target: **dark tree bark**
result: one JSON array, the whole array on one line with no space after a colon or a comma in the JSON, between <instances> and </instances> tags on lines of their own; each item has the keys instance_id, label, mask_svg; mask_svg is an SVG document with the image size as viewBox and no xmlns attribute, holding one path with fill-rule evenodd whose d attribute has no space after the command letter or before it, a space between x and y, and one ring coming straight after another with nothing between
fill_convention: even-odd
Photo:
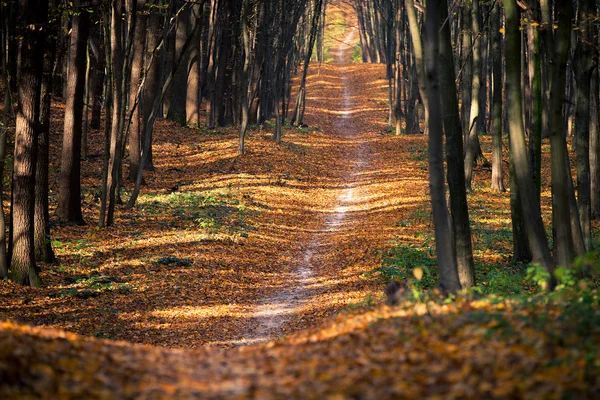
<instances>
[{"instance_id":1,"label":"dark tree bark","mask_svg":"<svg viewBox=\"0 0 600 400\"><path fill-rule=\"evenodd\" d=\"M13 224L10 279L17 283L38 287L43 285L36 267L34 245L35 179L37 148L37 133L39 128L41 81L42 83L44 45L46 33L46 24L48 12L48 2L39 0L19 0L19 29L21 38L17 97L18 105L16 119L16 126L13 179L13 200L12 215Z\"/></svg>"},{"instance_id":2,"label":"dark tree bark","mask_svg":"<svg viewBox=\"0 0 600 400\"><path fill-rule=\"evenodd\" d=\"M464 133L467 138L465 160L464 164L465 168L465 182L467 190L471 191L471 184L474 164L476 161L477 153L479 149L479 142L477 129L480 110L481 70L481 46L480 29L479 0L472 0L471 13L473 50L472 55L471 94L470 99L471 101L468 122L468 131Z\"/></svg>"},{"instance_id":3,"label":"dark tree bark","mask_svg":"<svg viewBox=\"0 0 600 400\"><path fill-rule=\"evenodd\" d=\"M38 154L36 166L35 191L34 236L35 259L39 262L50 263L57 262L51 245L50 236L50 222L48 198L49 190L49 140L52 88L53 81L52 76L56 54L56 44L55 40L49 38L46 42L46 50L44 60L44 69L41 89L40 122L40 131L38 139ZM50 24L48 32L50 37L57 34L57 24ZM49 7L55 7L56 3L52 0Z\"/></svg>"},{"instance_id":4,"label":"dark tree bark","mask_svg":"<svg viewBox=\"0 0 600 400\"><path fill-rule=\"evenodd\" d=\"M189 49L189 63L187 67L188 75L187 74L186 101L186 125L192 127L198 127L200 121L199 112L200 114L201 91L201 70L200 66L201 58L201 30L195 30L194 38L192 44ZM197 20L202 20L203 16L204 4L195 4L191 10L191 19L190 23L193 27Z\"/></svg>"},{"instance_id":5,"label":"dark tree bark","mask_svg":"<svg viewBox=\"0 0 600 400\"><path fill-rule=\"evenodd\" d=\"M558 26L552 46L553 54L553 61L551 69L551 97L550 130L551 158L552 182L553 227L554 239L554 251L557 264L566 267L572 262L574 252L569 208L569 191L566 179L572 179L566 163L566 147L562 121L563 115L562 111L565 99L565 80L571 31L572 5L568 2L557 4L555 11L558 16L557 20Z\"/></svg>"},{"instance_id":6,"label":"dark tree bark","mask_svg":"<svg viewBox=\"0 0 600 400\"><path fill-rule=\"evenodd\" d=\"M455 72L450 33L450 27L447 23L441 28L440 45L440 74L443 117L446 139L446 158L448 169L448 183L450 194L450 206L452 218L452 227L456 260L460 282L463 287L469 287L475 285L474 270L474 264L472 252L472 243L465 184L463 149L463 138L459 113L458 97L455 82ZM439 8L441 22L445 21L448 14L447 6L443 3Z\"/></svg>"},{"instance_id":7,"label":"dark tree bark","mask_svg":"<svg viewBox=\"0 0 600 400\"><path fill-rule=\"evenodd\" d=\"M100 129L101 123L101 118L103 106L103 98L105 78L105 49L102 34L102 25L100 22L100 18L96 17L91 27L90 36L90 58L89 89L92 106L91 107L92 111L91 115L90 126L93 129Z\"/></svg>"},{"instance_id":8,"label":"dark tree bark","mask_svg":"<svg viewBox=\"0 0 600 400\"><path fill-rule=\"evenodd\" d=\"M522 115L522 99L520 86L521 66L520 60L521 52L521 45L519 27L519 11L515 0L504 0L506 24L506 102L507 106L511 156L514 163L514 169L519 192L521 196L521 201L528 240L534 260L538 262L552 273L556 265L553 260L548 245L540 209L537 204L535 191L531 177L531 170L527 153Z\"/></svg>"},{"instance_id":9,"label":"dark tree bark","mask_svg":"<svg viewBox=\"0 0 600 400\"><path fill-rule=\"evenodd\" d=\"M59 179L59 202L57 210L57 215L66 222L81 225L85 224L82 213L81 204L81 185L80 181L81 169L81 147L83 120L86 66L86 51L90 25L89 20L89 13L84 10L78 10L79 2L75 2L76 12L72 18L72 25L69 58L69 78L65 95L66 99L61 167Z\"/></svg>"},{"instance_id":10,"label":"dark tree bark","mask_svg":"<svg viewBox=\"0 0 600 400\"><path fill-rule=\"evenodd\" d=\"M182 125L186 125L186 99L188 75L189 51L185 53L181 68L178 68L174 76L171 89L169 106L167 118ZM190 32L190 26L192 18L192 11L190 7L183 12L178 20L176 30L175 46L173 56L178 57L181 53L184 44ZM178 0L179 5L182 0Z\"/></svg>"},{"instance_id":11,"label":"dark tree bark","mask_svg":"<svg viewBox=\"0 0 600 400\"><path fill-rule=\"evenodd\" d=\"M578 17L578 43L575 51L574 66L576 89L575 144L577 159L577 170L578 206L581 228L586 248L591 249L592 242L591 225L591 194L590 171L590 130L590 84L593 67L591 46L593 27L591 21L595 20L595 0L584 0L579 2Z\"/></svg>"},{"instance_id":12,"label":"dark tree bark","mask_svg":"<svg viewBox=\"0 0 600 400\"><path fill-rule=\"evenodd\" d=\"M129 110L136 104L137 95L143 76L146 29L146 25L147 17L144 11L145 4L145 0L138 0L138 13L134 35L132 69L129 96ZM135 181L141 161L141 148L142 142L141 131L142 125L140 119L141 114L139 106L136 106L131 117L128 141L129 147L130 165L128 177L129 181Z\"/></svg>"},{"instance_id":13,"label":"dark tree bark","mask_svg":"<svg viewBox=\"0 0 600 400\"><path fill-rule=\"evenodd\" d=\"M502 152L502 135L503 131L502 124L502 110L503 106L502 101L503 97L502 90L502 39L500 31L501 19L500 5L497 1L494 6L492 18L492 58L493 90L492 133L493 137L492 164L492 179L491 186L493 190L504 193L505 189L503 179Z\"/></svg>"},{"instance_id":14,"label":"dark tree bark","mask_svg":"<svg viewBox=\"0 0 600 400\"><path fill-rule=\"evenodd\" d=\"M439 21L437 0L430 0L427 5L426 31L427 35L425 65L427 92L429 99L429 157L430 187L439 273L440 277L439 286L444 292L455 292L461 289L453 246L445 195L443 156L443 120L440 87L438 71L439 61L439 48L438 39Z\"/></svg>"}]
</instances>

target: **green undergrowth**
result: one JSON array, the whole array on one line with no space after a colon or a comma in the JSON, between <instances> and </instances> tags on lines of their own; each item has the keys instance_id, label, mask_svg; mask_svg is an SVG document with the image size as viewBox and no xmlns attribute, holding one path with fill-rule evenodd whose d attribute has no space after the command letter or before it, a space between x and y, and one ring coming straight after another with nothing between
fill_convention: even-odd
<instances>
[{"instance_id":1,"label":"green undergrowth","mask_svg":"<svg viewBox=\"0 0 600 400\"><path fill-rule=\"evenodd\" d=\"M545 292L549 274L539 265L522 263L511 260L509 255L512 248L512 232L503 228L495 229L488 227L481 216L491 211L484 209L483 205L473 201L472 216L473 249L475 261L475 278L477 286L468 291L486 296L491 295L508 297L513 296L528 296L532 294ZM381 253L382 261L380 266L365 274L384 283L394 280L404 281L417 294L435 289L439 278L436 257L431 212L428 203L417 208L396 225L402 228L410 227L420 229L411 241L399 240ZM594 287L600 286L600 252L596 250L576 259L571 268L559 267L555 274L560 287L576 287L580 285ZM495 262L484 261L483 253L500 255ZM598 235L594 234L594 249L600 249ZM415 279L415 270L419 270L416 274L421 279Z\"/></svg>"},{"instance_id":2,"label":"green undergrowth","mask_svg":"<svg viewBox=\"0 0 600 400\"><path fill-rule=\"evenodd\" d=\"M145 215L170 216L164 223L175 228L191 228L203 231L208 234L222 234L243 237L247 237L253 228L250 218L255 215L255 211L248 206L252 203L250 198L228 188L223 191L195 191L175 192L168 194L148 194L140 197L139 207Z\"/></svg>"}]
</instances>

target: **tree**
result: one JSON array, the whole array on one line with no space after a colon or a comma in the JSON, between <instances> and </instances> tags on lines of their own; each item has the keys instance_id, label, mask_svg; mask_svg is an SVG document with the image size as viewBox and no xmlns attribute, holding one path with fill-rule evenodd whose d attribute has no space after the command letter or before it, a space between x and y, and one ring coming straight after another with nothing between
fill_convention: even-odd
<instances>
[{"instance_id":1,"label":"tree","mask_svg":"<svg viewBox=\"0 0 600 400\"><path fill-rule=\"evenodd\" d=\"M16 125L13 178L13 199L12 210L12 246L10 268L10 277L15 283L38 287L42 285L35 262L34 239L35 179L37 148L37 135L39 127L41 86L43 71L43 59L48 11L48 2L39 0L20 0L18 28L21 40L20 49L17 99L18 105L16 117Z\"/></svg>"},{"instance_id":2,"label":"tree","mask_svg":"<svg viewBox=\"0 0 600 400\"><path fill-rule=\"evenodd\" d=\"M511 156L514 163L514 174L520 195L520 199L528 240L534 259L553 273L556 265L553 259L548 245L540 209L537 203L526 147L522 115L521 76L521 44L519 26L519 11L516 0L504 0L506 33L505 43L506 75L506 99L508 118L508 126Z\"/></svg>"},{"instance_id":3,"label":"tree","mask_svg":"<svg viewBox=\"0 0 600 400\"><path fill-rule=\"evenodd\" d=\"M446 140L446 156L448 171L447 179L450 193L450 207L452 218L452 229L454 241L454 249L460 282L463 287L469 287L475 285L474 266L472 251L472 242L465 182L463 151L463 137L459 112L458 98L455 80L455 71L452 50L449 24L445 23L448 13L447 6L443 4L439 7L440 13L440 19L443 24L440 35L440 77L443 117Z\"/></svg>"},{"instance_id":4,"label":"tree","mask_svg":"<svg viewBox=\"0 0 600 400\"><path fill-rule=\"evenodd\" d=\"M594 10L596 1L584 0L579 3L578 14L578 40L574 58L574 66L576 89L575 143L577 159L577 172L578 206L581 227L586 248L590 249L592 244L591 225L591 194L590 171L590 98L591 91L590 82L594 66L592 62L592 50L591 46L593 29L592 23L596 21Z\"/></svg>"},{"instance_id":5,"label":"tree","mask_svg":"<svg viewBox=\"0 0 600 400\"><path fill-rule=\"evenodd\" d=\"M53 81L52 76L56 55L56 41L50 36L56 36L60 18L55 18L48 23L48 36L45 44L44 67L41 90L40 129L38 140L38 153L36 165L35 192L34 233L35 260L39 262L52 263L56 261L50 239L49 196L49 137ZM50 5L51 9L56 8L56 2L51 0Z\"/></svg>"},{"instance_id":6,"label":"tree","mask_svg":"<svg viewBox=\"0 0 600 400\"><path fill-rule=\"evenodd\" d=\"M443 127L442 106L440 100L440 87L438 71L439 61L439 50L438 37L439 21L437 0L429 0L427 6L426 29L427 35L425 65L427 92L429 100L429 163L431 199L436 241L437 257L440 279L439 286L443 291L454 292L461 289L452 242L452 237L449 224L449 219L445 195L443 156Z\"/></svg>"},{"instance_id":7,"label":"tree","mask_svg":"<svg viewBox=\"0 0 600 400\"><path fill-rule=\"evenodd\" d=\"M492 90L493 94L492 125L493 144L492 165L492 179L491 186L493 190L501 192L505 191L503 180L502 153L502 78L502 39L500 31L501 14L500 13L500 5L497 1L493 7L492 22L492 62L493 86Z\"/></svg>"},{"instance_id":8,"label":"tree","mask_svg":"<svg viewBox=\"0 0 600 400\"><path fill-rule=\"evenodd\" d=\"M61 169L59 179L59 204L57 210L57 215L66 222L81 225L85 224L82 213L81 204L81 151L86 71L86 52L90 26L89 14L86 10L82 9L80 1L75 1L72 13L72 26L70 39L69 75L65 97L66 102L65 111Z\"/></svg>"}]
</instances>

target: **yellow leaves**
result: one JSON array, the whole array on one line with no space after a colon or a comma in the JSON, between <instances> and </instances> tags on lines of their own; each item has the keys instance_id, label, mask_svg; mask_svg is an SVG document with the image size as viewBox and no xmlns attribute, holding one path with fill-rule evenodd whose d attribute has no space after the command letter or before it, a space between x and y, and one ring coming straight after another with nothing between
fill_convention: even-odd
<instances>
[{"instance_id":1,"label":"yellow leaves","mask_svg":"<svg viewBox=\"0 0 600 400\"><path fill-rule=\"evenodd\" d=\"M422 268L420 267L416 267L418 268L413 269L413 274L416 279L420 281L423 277L423 273L424 273Z\"/></svg>"}]
</instances>

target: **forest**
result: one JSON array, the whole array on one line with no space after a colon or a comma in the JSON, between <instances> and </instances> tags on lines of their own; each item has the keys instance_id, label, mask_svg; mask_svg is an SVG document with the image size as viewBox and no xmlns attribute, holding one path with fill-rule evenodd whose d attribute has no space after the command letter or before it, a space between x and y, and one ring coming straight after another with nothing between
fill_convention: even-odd
<instances>
[{"instance_id":1,"label":"forest","mask_svg":"<svg viewBox=\"0 0 600 400\"><path fill-rule=\"evenodd\" d=\"M0 309L0 395L4 398L239 398L275 399L498 398L600 398L600 2L583 0L0 0Z\"/></svg>"}]
</instances>

